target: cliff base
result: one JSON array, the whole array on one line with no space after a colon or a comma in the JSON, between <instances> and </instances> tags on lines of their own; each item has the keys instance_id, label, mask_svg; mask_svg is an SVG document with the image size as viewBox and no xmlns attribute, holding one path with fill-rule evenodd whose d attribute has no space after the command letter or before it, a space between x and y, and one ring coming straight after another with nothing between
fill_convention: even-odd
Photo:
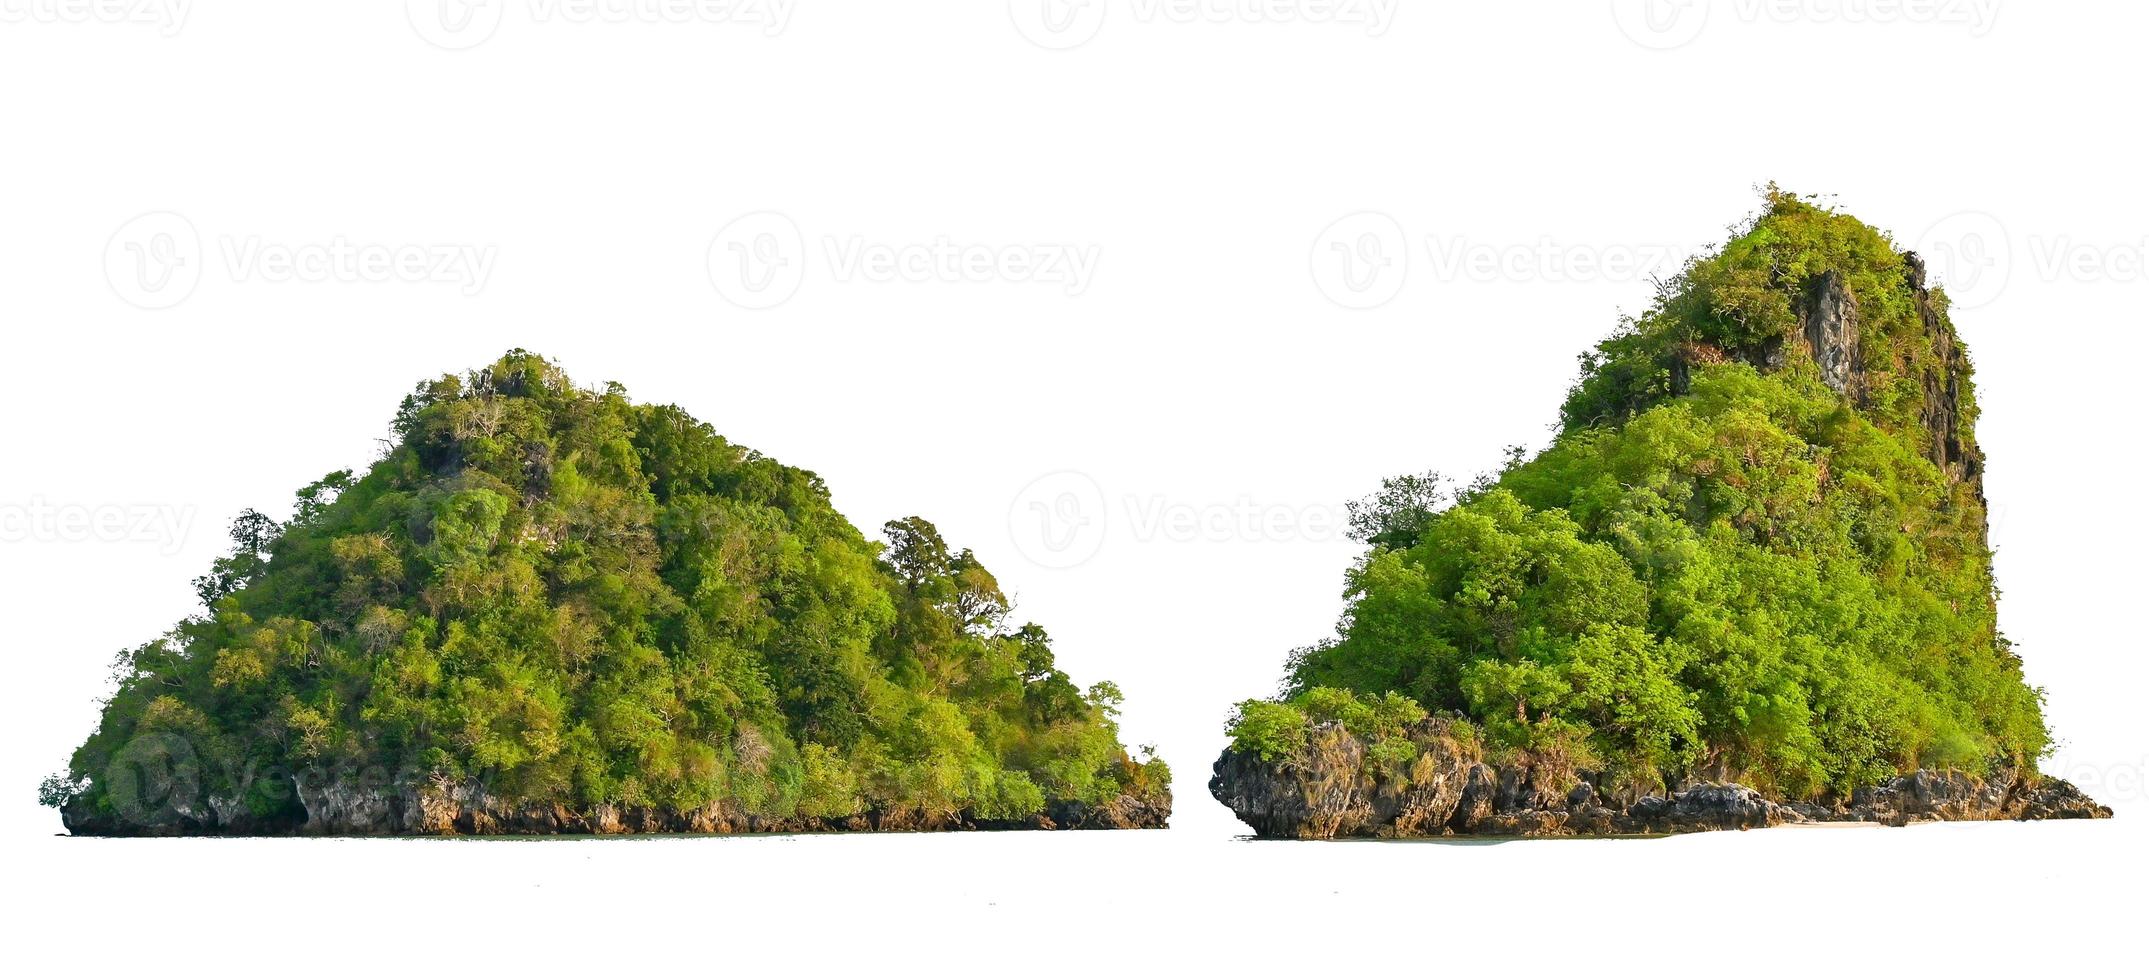
<instances>
[{"instance_id":1,"label":"cliff base","mask_svg":"<svg viewBox=\"0 0 2149 980\"><path fill-rule=\"evenodd\" d=\"M261 815L254 808L195 793L183 785L150 787L152 800L124 799L121 807L94 809L78 801L61 809L67 832L79 836L497 836L673 834L788 834L850 832L925 832L975 830L1067 830L1160 829L1166 827L1172 803L1168 791L1144 796L1122 795L1101 805L1069 801L1053 801L1040 813L1017 819L982 818L970 812L901 808L871 810L840 817L765 816L722 802L689 810L615 805L580 806L514 802L495 796L475 782L376 783L361 779L309 780L302 775L286 782L298 805Z\"/></svg>"},{"instance_id":2,"label":"cliff base","mask_svg":"<svg viewBox=\"0 0 2149 980\"><path fill-rule=\"evenodd\" d=\"M1209 791L1261 837L1306 839L1470 836L1515 837L1656 835L1712 830L1739 830L1818 822L1865 822L1896 826L1928 821L2108 818L2112 813L2067 782L2010 766L1996 766L1984 777L1951 770L1921 770L1829 802L1777 801L1750 787L1728 782L1693 782L1667 792L1622 799L1617 791L1600 791L1585 772L1544 760L1488 761L1472 741L1457 737L1447 720L1431 719L1412 727L1409 738L1418 751L1408 764L1384 766L1369 757L1365 742L1339 724L1317 725L1299 752L1268 761L1251 752L1228 750L1216 762Z\"/></svg>"}]
</instances>

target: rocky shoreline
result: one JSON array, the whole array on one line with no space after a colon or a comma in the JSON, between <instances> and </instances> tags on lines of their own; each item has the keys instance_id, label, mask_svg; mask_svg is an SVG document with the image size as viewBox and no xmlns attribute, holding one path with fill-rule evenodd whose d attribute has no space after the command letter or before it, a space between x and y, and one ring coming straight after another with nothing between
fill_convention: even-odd
<instances>
[{"instance_id":1,"label":"rocky shoreline","mask_svg":"<svg viewBox=\"0 0 2149 980\"><path fill-rule=\"evenodd\" d=\"M1448 836L1533 837L1652 835L1832 822L1863 822L1896 826L1929 821L1952 821L2109 818L2112 812L2065 781L2002 765L1983 778L1953 770L1921 770L1827 803L1774 800L1749 787L1730 782L1692 782L1665 794L1623 799L1599 790L1587 774L1559 765L1523 760L1489 763L1474 742L1456 737L1446 720L1431 719L1413 727L1408 735L1418 750L1407 771L1385 771L1370 762L1364 741L1338 724L1315 725L1302 749L1284 758L1265 760L1252 753L1227 749L1215 764L1209 791L1261 837L1294 839L1443 837Z\"/></svg>"},{"instance_id":2,"label":"rocky shoreline","mask_svg":"<svg viewBox=\"0 0 2149 980\"><path fill-rule=\"evenodd\" d=\"M236 801L183 793L168 794L153 807L132 807L133 812L94 810L79 803L62 808L62 821L70 835L124 837L221 836L407 836L411 837L686 834L720 835L997 830L1075 830L1160 829L1166 827L1172 805L1168 791L1144 798L1125 794L1099 806L1066 800L1050 802L1042 813L1016 820L981 818L967 811L932 811L916 808L876 810L833 818L764 816L721 802L689 810L603 804L590 807L512 802L490 794L479 783L437 781L383 788L342 781L309 782L302 777L292 780L304 816L259 817Z\"/></svg>"}]
</instances>

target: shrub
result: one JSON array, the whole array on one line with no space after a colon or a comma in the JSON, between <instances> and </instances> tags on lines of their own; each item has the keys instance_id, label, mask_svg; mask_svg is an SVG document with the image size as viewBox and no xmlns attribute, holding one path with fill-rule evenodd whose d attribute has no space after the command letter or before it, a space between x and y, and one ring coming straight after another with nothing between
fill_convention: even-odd
<instances>
[{"instance_id":1,"label":"shrub","mask_svg":"<svg viewBox=\"0 0 2149 980\"><path fill-rule=\"evenodd\" d=\"M1249 700L1238 704L1228 727L1232 748L1237 751L1251 753L1264 761L1273 762L1296 752L1305 744L1308 728L1307 716L1294 706L1273 701Z\"/></svg>"}]
</instances>

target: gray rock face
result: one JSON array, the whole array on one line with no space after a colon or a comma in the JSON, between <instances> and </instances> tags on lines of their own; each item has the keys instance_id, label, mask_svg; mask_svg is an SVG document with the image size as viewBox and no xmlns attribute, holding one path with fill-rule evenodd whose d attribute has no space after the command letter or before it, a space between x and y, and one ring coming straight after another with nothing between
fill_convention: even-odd
<instances>
[{"instance_id":1,"label":"gray rock face","mask_svg":"<svg viewBox=\"0 0 2149 980\"><path fill-rule=\"evenodd\" d=\"M1839 818L1898 825L1941 820L2058 819L2098 819L2111 817L2110 809L2095 802L2069 782L2002 768L1982 780L1957 771L1920 770L1876 787L1863 788L1855 792Z\"/></svg>"},{"instance_id":2,"label":"gray rock face","mask_svg":"<svg viewBox=\"0 0 2149 980\"><path fill-rule=\"evenodd\" d=\"M1982 500L1983 454L1974 441L1964 437L1961 425L1962 407L1961 390L1968 366L1966 354L1950 324L1942 317L1927 286L1925 261L1914 253L1905 253L1906 273L1926 335L1938 355L1939 367L1926 373L1921 380L1924 395L1920 417L1929 435L1932 461L1953 479L1974 483Z\"/></svg>"},{"instance_id":3,"label":"gray rock face","mask_svg":"<svg viewBox=\"0 0 2149 980\"><path fill-rule=\"evenodd\" d=\"M1489 836L1514 837L1638 835L1752 829L1821 821L1861 821L1895 825L1932 820L2100 818L2111 814L2068 783L2003 767L1982 778L1955 771L1923 770L1859 792L1842 806L1772 800L1752 788L1730 782L1697 782L1667 795L1644 797L1622 806L1601 796L1597 787L1571 770L1519 760L1496 766L1484 760L1473 743L1456 738L1448 722L1430 718L1409 733L1420 752L1408 771L1385 771L1369 764L1364 742L1337 724L1317 726L1305 746L1284 759L1264 760L1251 753L1226 750L1215 765L1210 791L1262 837L1287 838Z\"/></svg>"},{"instance_id":4,"label":"gray rock face","mask_svg":"<svg viewBox=\"0 0 2149 980\"><path fill-rule=\"evenodd\" d=\"M1819 367L1823 381L1840 394L1856 398L1858 393L1853 386L1858 379L1859 349L1858 312L1856 302L1839 273L1832 270L1814 278L1807 288L1801 313L1801 337L1809 354Z\"/></svg>"},{"instance_id":5,"label":"gray rock face","mask_svg":"<svg viewBox=\"0 0 2149 980\"><path fill-rule=\"evenodd\" d=\"M1742 830L1775 826L1785 823L1804 822L1805 818L1788 808L1764 798L1757 791L1745 786L1727 783L1701 785L1673 795L1662 813L1651 821L1640 821L1645 826L1660 826L1667 832L1691 830Z\"/></svg>"},{"instance_id":6,"label":"gray rock face","mask_svg":"<svg viewBox=\"0 0 2149 980\"><path fill-rule=\"evenodd\" d=\"M1474 754L1441 731L1428 731L1413 740L1420 750L1407 773L1371 774L1365 744L1337 724L1318 727L1303 753L1270 764L1249 753L1227 752L1218 762L1210 791L1264 837L1435 836L1457 822L1490 817L1503 790L1498 772L1477 762Z\"/></svg>"}]
</instances>

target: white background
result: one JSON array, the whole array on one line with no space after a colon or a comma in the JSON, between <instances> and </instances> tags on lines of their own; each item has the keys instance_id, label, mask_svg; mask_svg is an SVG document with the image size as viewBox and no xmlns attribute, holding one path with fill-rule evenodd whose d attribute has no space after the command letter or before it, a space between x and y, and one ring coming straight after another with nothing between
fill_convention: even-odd
<instances>
[{"instance_id":1,"label":"white background","mask_svg":"<svg viewBox=\"0 0 2149 980\"><path fill-rule=\"evenodd\" d=\"M618 3L324 4L0 1L0 305L6 462L0 473L0 638L16 664L0 693L0 817L11 896L36 902L12 954L218 973L276 964L317 972L653 963L675 954L693 969L898 963L1062 974L1165 965L1526 963L1657 970L1721 953L1756 973L1832 964L2142 963L2123 908L2139 908L2146 761L2139 430L2149 196L2140 181L2141 7L2079 1L1425 3L1210 0L1186 17L1174 3ZM222 528L244 506L285 513L296 487L372 459L400 397L419 379L482 365L515 346L551 355L579 379L682 405L735 440L821 474L857 525L920 513L984 558L1079 681L1119 681L1129 742L1155 742L1178 771L1172 832L1039 838L505 844L67 841L30 792L92 728L111 653L156 635L196 605L188 583L225 545ZM1648 303L1651 276L1725 237L1769 181L1829 198L1931 257L1977 364L2003 620L2064 744L2050 766L2121 810L2108 825L1722 835L1703 840L1461 848L1251 844L1204 787L1231 701L1272 692L1287 651L1329 632L1350 558L1339 505L1400 471L1478 472L1510 444L1543 445L1580 351ZM918 258L941 243L981 265L874 267L873 255ZM509 938L553 914L579 925L530 944Z\"/></svg>"}]
</instances>

